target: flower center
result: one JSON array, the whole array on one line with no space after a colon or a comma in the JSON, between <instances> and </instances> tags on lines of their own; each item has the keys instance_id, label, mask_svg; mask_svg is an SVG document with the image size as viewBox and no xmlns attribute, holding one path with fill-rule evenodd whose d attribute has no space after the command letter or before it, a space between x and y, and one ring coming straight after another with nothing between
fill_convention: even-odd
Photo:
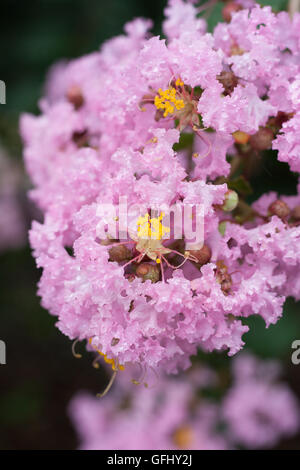
<instances>
[{"instance_id":1,"label":"flower center","mask_svg":"<svg viewBox=\"0 0 300 470\"><path fill-rule=\"evenodd\" d=\"M140 216L137 221L138 233L138 239L144 239L161 240L165 234L170 232L170 228L163 226L162 221L163 216L166 214L162 213L159 217L150 218L149 214L145 214L144 216Z\"/></svg>"},{"instance_id":2,"label":"flower center","mask_svg":"<svg viewBox=\"0 0 300 470\"><path fill-rule=\"evenodd\" d=\"M175 82L176 88L170 87L164 91L160 88L157 94L154 99L154 103L157 109L164 111L163 117L167 117L169 114L173 114L175 110L179 111L185 107L185 103L180 94L177 87L183 87L184 84L179 77Z\"/></svg>"}]
</instances>

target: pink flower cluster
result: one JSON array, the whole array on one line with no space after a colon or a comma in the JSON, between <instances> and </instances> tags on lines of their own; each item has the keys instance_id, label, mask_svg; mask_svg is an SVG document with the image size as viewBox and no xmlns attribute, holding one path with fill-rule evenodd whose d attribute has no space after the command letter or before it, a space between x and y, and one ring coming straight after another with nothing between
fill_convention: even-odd
<instances>
[{"instance_id":1,"label":"pink flower cluster","mask_svg":"<svg viewBox=\"0 0 300 470\"><path fill-rule=\"evenodd\" d=\"M31 196L44 213L44 223L33 223L30 239L38 266L44 268L39 288L43 306L58 318L58 328L72 339L85 340L117 364L138 363L174 372L190 365L190 356L196 353L198 347L208 351L227 349L232 356L244 346L242 336L248 329L241 320L253 314L262 315L267 326L277 322L287 295L299 296L299 209L297 197L286 203L271 195L261 211L238 201L236 192L229 190L233 162L250 159L249 152L257 152L272 146L278 150L278 158L289 163L293 172L300 169L299 131L300 15L291 20L286 13L273 14L270 7L255 7L234 13L230 24L220 23L212 34L206 32L206 25L190 2L169 0L163 29L167 39L149 36L150 21L138 18L125 26L125 34L106 42L100 51L67 63L60 63L51 70L39 117L24 114L21 121L25 163L34 185ZM110 220L102 207L107 204L117 207L120 197L127 197L128 204L143 208L176 204L180 207L202 204L204 217L204 245L187 250L185 238L163 245L162 240L142 245L134 236L123 244L108 231ZM181 148L185 137L190 138L191 145Z\"/></svg>"},{"instance_id":2,"label":"pink flower cluster","mask_svg":"<svg viewBox=\"0 0 300 470\"><path fill-rule=\"evenodd\" d=\"M220 384L220 376L208 369L196 368L189 373L188 382L177 379L162 378L149 389L139 386L128 386L129 380L119 377L118 386L101 402L84 391L74 397L70 405L70 414L79 436L81 449L153 449L184 449L215 450L232 449L242 446L246 448L260 448L274 446L282 438L295 434L299 428L299 409L295 397L286 384L274 382L278 379L278 363L260 361L252 356L243 354L233 361L233 382L224 399L219 403L203 397L204 390L218 388Z\"/></svg>"},{"instance_id":3,"label":"pink flower cluster","mask_svg":"<svg viewBox=\"0 0 300 470\"><path fill-rule=\"evenodd\" d=\"M222 406L222 414L227 424L227 432L232 441L247 448L273 447L283 437L291 436L299 430L300 417L298 404L292 392L285 384L278 381L280 370L279 364L275 361L259 361L251 355L242 355L233 360L233 384L224 399Z\"/></svg>"}]
</instances>

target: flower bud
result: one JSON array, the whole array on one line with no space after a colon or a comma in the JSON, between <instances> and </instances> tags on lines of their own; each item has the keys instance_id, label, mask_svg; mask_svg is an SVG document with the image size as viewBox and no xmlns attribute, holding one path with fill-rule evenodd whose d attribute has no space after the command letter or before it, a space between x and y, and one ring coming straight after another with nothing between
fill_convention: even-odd
<instances>
[{"instance_id":1,"label":"flower bud","mask_svg":"<svg viewBox=\"0 0 300 470\"><path fill-rule=\"evenodd\" d=\"M217 76L218 81L222 84L224 88L224 92L223 92L225 96L231 94L238 83L238 79L237 78L232 71L222 71L220 75Z\"/></svg>"},{"instance_id":2,"label":"flower bud","mask_svg":"<svg viewBox=\"0 0 300 470\"><path fill-rule=\"evenodd\" d=\"M157 265L153 265L150 263L140 263L136 269L136 275L144 281L149 280L153 283L158 282L160 277L160 270L158 266Z\"/></svg>"},{"instance_id":3,"label":"flower bud","mask_svg":"<svg viewBox=\"0 0 300 470\"><path fill-rule=\"evenodd\" d=\"M238 194L234 191L233 190L229 190L225 193L225 197L222 207L221 205L222 210L226 212L230 212L234 210L237 207L239 200Z\"/></svg>"},{"instance_id":4,"label":"flower bud","mask_svg":"<svg viewBox=\"0 0 300 470\"><path fill-rule=\"evenodd\" d=\"M79 109L84 103L84 98L80 87L76 85L72 85L68 90L66 94L66 99L67 97L68 101L74 105L75 109Z\"/></svg>"},{"instance_id":5,"label":"flower bud","mask_svg":"<svg viewBox=\"0 0 300 470\"><path fill-rule=\"evenodd\" d=\"M109 250L109 260L112 261L120 262L125 261L131 259L132 255L131 251L124 245L115 245L117 246L112 246Z\"/></svg>"},{"instance_id":6,"label":"flower bud","mask_svg":"<svg viewBox=\"0 0 300 470\"><path fill-rule=\"evenodd\" d=\"M223 7L222 12L223 20L229 23L231 20L233 12L234 13L242 9L242 7L234 2L229 2Z\"/></svg>"},{"instance_id":7,"label":"flower bud","mask_svg":"<svg viewBox=\"0 0 300 470\"><path fill-rule=\"evenodd\" d=\"M282 219L286 219L290 214L290 209L286 203L285 202L278 199L278 200L275 201L270 205L268 210L270 215L275 215Z\"/></svg>"},{"instance_id":8,"label":"flower bud","mask_svg":"<svg viewBox=\"0 0 300 470\"><path fill-rule=\"evenodd\" d=\"M300 219L300 205L296 206L293 210L291 215L294 220L299 221Z\"/></svg>"},{"instance_id":9,"label":"flower bud","mask_svg":"<svg viewBox=\"0 0 300 470\"><path fill-rule=\"evenodd\" d=\"M252 148L256 150L261 151L266 150L271 148L274 137L273 131L269 128L265 127L260 127L260 128L257 133L251 136L249 142Z\"/></svg>"},{"instance_id":10,"label":"flower bud","mask_svg":"<svg viewBox=\"0 0 300 470\"><path fill-rule=\"evenodd\" d=\"M204 246L200 249L196 250L189 250L189 253L195 257L200 265L203 265L209 262L211 258L211 249L206 245L202 245Z\"/></svg>"}]
</instances>

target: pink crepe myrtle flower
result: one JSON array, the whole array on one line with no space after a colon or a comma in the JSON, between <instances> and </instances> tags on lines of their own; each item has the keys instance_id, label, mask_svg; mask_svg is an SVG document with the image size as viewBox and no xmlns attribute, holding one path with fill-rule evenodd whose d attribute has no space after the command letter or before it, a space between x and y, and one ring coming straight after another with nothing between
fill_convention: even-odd
<instances>
[{"instance_id":1,"label":"pink crepe myrtle flower","mask_svg":"<svg viewBox=\"0 0 300 470\"><path fill-rule=\"evenodd\" d=\"M299 406L294 395L287 385L279 380L280 367L278 362L261 360L248 353L243 353L231 361L231 369L227 375L230 383L217 401L204 395L205 390L219 390L220 384L224 389L224 375L220 373L199 365L189 371L185 381L161 375L146 387L134 380L134 386L129 379L136 375L131 371L124 371L118 377L116 387L102 400L98 400L86 392L79 392L72 400L69 407L69 412L80 440L80 449L153 449L187 449L210 450L234 449L241 446L252 449L270 447L276 445L280 439L292 436L299 430L300 419Z\"/></svg>"},{"instance_id":2,"label":"pink crepe myrtle flower","mask_svg":"<svg viewBox=\"0 0 300 470\"><path fill-rule=\"evenodd\" d=\"M109 449L127 450L132 449L182 449L221 450L227 448L226 440L216 431L217 413L217 408L213 403L203 402L195 407L195 395L192 383L171 379L160 378L158 383L149 388L131 385L122 390L122 384L118 384L118 390L112 391L110 395L100 401L85 392L81 392L75 396L70 404L69 411L80 438L80 449L92 450Z\"/></svg>"},{"instance_id":3,"label":"pink crepe myrtle flower","mask_svg":"<svg viewBox=\"0 0 300 470\"><path fill-rule=\"evenodd\" d=\"M59 316L59 328L70 337L83 339L92 337L94 346L103 351L110 357L117 357L121 364L138 361L155 367L164 364L167 370L175 372L178 366L187 368L189 355L195 352L195 344L202 343L208 347L230 347L234 354L242 345L241 336L246 329L238 319L228 319L226 311L213 312L209 316L202 307L203 300L210 294L207 290L200 295L192 295L193 287L190 280L199 272L187 259L185 272L165 267L165 282L161 281L153 283L149 280L143 283L139 277L135 277L132 263L126 268L124 277L124 268L116 262L109 261L111 246L99 243L97 232L104 221L97 216L97 203L83 207L76 217L75 233L79 234L73 245L74 255L70 257L63 245L63 237L55 234L56 228L54 224L39 225L35 224L31 233L31 242L37 257L38 264L44 268L39 290L44 305L52 313ZM203 199L207 206L206 218L209 224L217 230L217 222L210 204L222 202L225 188L211 185L202 185ZM182 194L189 203L195 197L194 192L183 187ZM212 264L209 276L219 291L217 281L214 281L214 268ZM133 274L133 280L129 283L126 274ZM131 250L133 241L126 246ZM118 338L118 343L114 344L113 338ZM130 252L129 259L135 256ZM200 182L194 182L196 188ZM57 299L54 305L53 296Z\"/></svg>"},{"instance_id":4,"label":"pink crepe myrtle flower","mask_svg":"<svg viewBox=\"0 0 300 470\"><path fill-rule=\"evenodd\" d=\"M190 357L200 348L207 350L227 350L231 356L244 346L242 335L248 330L242 319L256 313L263 317L267 326L277 322L287 295L299 296L298 281L292 280L298 267L298 255L290 262L290 247L297 252L299 226L292 219L258 213L250 206L251 220L238 220L228 212L228 199L234 195L233 211L238 203L237 194L229 189L231 168L230 161L237 153L237 145L247 145L263 129L271 145L279 149L279 159L289 161L292 169L297 169L297 136L299 56L299 21L258 6L235 13L230 24L219 24L212 34L206 32L191 3L173 0L168 4L164 26L167 39L149 36L150 21L137 19L125 26L125 34L105 43L100 51L52 69L46 88L46 95L40 102L41 116L23 115L21 121L25 163L34 185L31 196L44 213L44 223L33 223L30 240L38 266L44 268L39 288L43 306L57 317L60 330L72 339L85 340L115 364L139 363L144 367L161 367L169 373L190 366ZM120 197L144 217L151 208L176 205L178 210L202 205L204 247L200 244L189 247L187 229L179 241L172 235L169 240L143 241L138 237L136 212L130 219L131 228L125 241L109 230L115 216L104 211L106 204L117 210ZM179 149L185 136L191 139L190 148ZM171 222L170 233L174 232L177 225ZM187 27L186 18L191 20L191 27ZM159 224L159 215L153 219Z\"/></svg>"},{"instance_id":5,"label":"pink crepe myrtle flower","mask_svg":"<svg viewBox=\"0 0 300 470\"><path fill-rule=\"evenodd\" d=\"M234 361L234 382L224 400L223 405L223 414L228 426L228 434L232 440L250 449L275 446L282 437L287 437L296 433L299 428L299 406L293 394L285 383L278 383L278 364L271 362L260 362L251 356L242 355Z\"/></svg>"},{"instance_id":6,"label":"pink crepe myrtle flower","mask_svg":"<svg viewBox=\"0 0 300 470\"><path fill-rule=\"evenodd\" d=\"M164 11L166 18L163 23L163 30L168 39L173 39L188 31L194 30L200 33L205 33L206 29L206 24L205 20L201 18L197 18L197 11L194 7L190 2L186 2L182 0L170 0L167 6Z\"/></svg>"},{"instance_id":7,"label":"pink crepe myrtle flower","mask_svg":"<svg viewBox=\"0 0 300 470\"><path fill-rule=\"evenodd\" d=\"M271 236L265 241L263 245L256 242L253 248L259 250L263 249L270 257L275 256L278 260L276 269L277 273L284 273L285 280L278 291L285 296L292 296L299 301L299 278L297 274L300 268L300 259L297 247L299 244L300 236L299 219L300 197L299 193L300 187L298 183L298 194L295 196L279 196L273 192L268 193L262 196L253 206L259 213L265 216L267 215L271 206L274 202L279 200L286 205L285 209L289 212L289 224L275 216L272 217L272 221L268 225L272 224Z\"/></svg>"},{"instance_id":8,"label":"pink crepe myrtle flower","mask_svg":"<svg viewBox=\"0 0 300 470\"><path fill-rule=\"evenodd\" d=\"M300 112L297 112L290 120L283 124L282 133L278 135L276 141L274 141L273 146L274 149L278 150L278 156L279 160L285 162L289 163L292 171L299 172L300 170L300 160L299 156L300 144L298 140L299 133L300 129Z\"/></svg>"}]
</instances>

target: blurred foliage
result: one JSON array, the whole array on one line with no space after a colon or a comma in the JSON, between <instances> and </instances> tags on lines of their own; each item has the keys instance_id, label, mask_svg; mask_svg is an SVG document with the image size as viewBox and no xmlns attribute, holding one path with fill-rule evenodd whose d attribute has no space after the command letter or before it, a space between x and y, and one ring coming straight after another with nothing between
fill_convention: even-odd
<instances>
[{"instance_id":1,"label":"blurred foliage","mask_svg":"<svg viewBox=\"0 0 300 470\"><path fill-rule=\"evenodd\" d=\"M19 113L24 111L38 113L38 101L42 94L45 76L50 65L61 59L71 59L93 51L99 48L102 43L113 36L122 34L124 24L135 17L141 16L153 19L154 24L153 33L159 35L161 21L166 0L153 0L149 2L142 2L138 0L112 0L108 2L104 0L21 0L1 0L0 78L5 81L7 89L7 104L1 108L0 129L0 143L4 143L15 154L21 155L21 147L20 140L17 135Z\"/></svg>"},{"instance_id":2,"label":"blurred foliage","mask_svg":"<svg viewBox=\"0 0 300 470\"><path fill-rule=\"evenodd\" d=\"M75 448L77 444L76 437L67 416L67 406L72 396L80 389L86 389L95 394L103 389L107 381L106 372L91 368L92 355L85 352L82 345L83 359L77 360L71 355L71 342L54 327L56 320L40 307L40 300L36 294L36 286L40 273L35 267L30 248L8 252L0 255L0 271L1 339L7 343L7 366L0 366L1 389L0 406L0 449L62 449ZM29 0L1 0L0 78L7 84L7 105L1 106L0 127L0 143L10 150L13 157L21 158L21 144L18 135L19 112L38 112L37 102L42 93L44 78L49 65L62 58L73 58L97 49L103 41L122 33L124 23L137 16L151 17L154 22L154 33L159 34L165 0L153 0L147 3L136 0ZM282 319L267 330L260 317L247 320L252 330L244 336L247 346L262 357L276 357L285 362L285 374L300 397L300 367L293 366L290 361L292 340L300 337L299 305L291 299L287 300ZM278 163L271 152L266 152L262 169L250 182L256 196L267 190L276 190L290 194L295 191L296 177L290 174L286 164ZM231 359L225 354L202 354L198 356L219 370L227 370ZM219 3L209 16L210 31L221 18L221 3ZM283 8L287 2L283 0L270 2L275 10ZM183 136L178 148L191 144L188 136ZM291 441L281 446L295 448L295 443ZM226 371L224 378L226 384Z\"/></svg>"},{"instance_id":3,"label":"blurred foliage","mask_svg":"<svg viewBox=\"0 0 300 470\"><path fill-rule=\"evenodd\" d=\"M224 6L222 2L219 2L209 10L209 17L207 12L204 12L201 16L207 18L208 28L209 31L212 31L217 24L222 20L222 10L223 6ZM275 13L276 12L286 9L287 4L289 0L274 0L270 1L266 0L257 0L257 2L263 6L270 5ZM199 2L201 4L205 2Z\"/></svg>"},{"instance_id":4,"label":"blurred foliage","mask_svg":"<svg viewBox=\"0 0 300 470\"><path fill-rule=\"evenodd\" d=\"M2 39L0 43L1 65L1 78L7 83L7 111L37 111L37 103L41 94L44 77L49 65L62 58L74 58L98 49L101 43L111 37L122 33L124 24L133 18L139 16L153 18L155 22L154 32L158 35L162 14L162 8L166 2L161 0L153 0L149 2L141 2L137 0L112 0L108 2L103 0L26 0L21 2L17 0L1 0L1 33Z\"/></svg>"}]
</instances>

